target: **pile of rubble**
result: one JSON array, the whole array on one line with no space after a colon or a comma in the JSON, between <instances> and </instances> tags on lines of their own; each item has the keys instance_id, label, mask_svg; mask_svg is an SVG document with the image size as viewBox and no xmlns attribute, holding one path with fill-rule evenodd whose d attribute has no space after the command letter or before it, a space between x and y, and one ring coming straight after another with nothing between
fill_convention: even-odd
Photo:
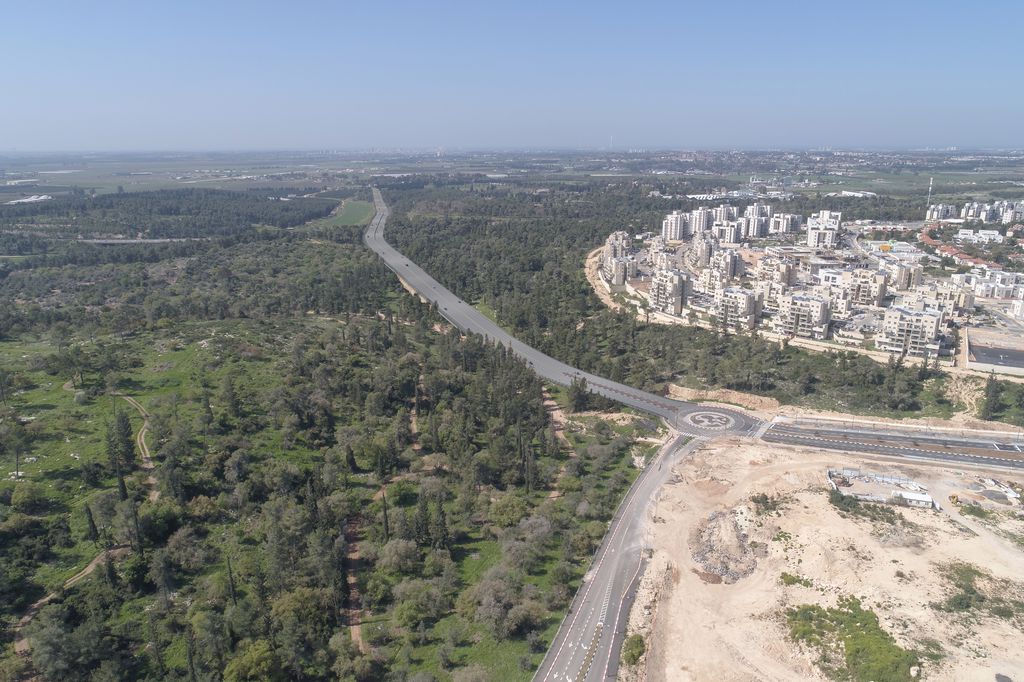
<instances>
[{"instance_id":1,"label":"pile of rubble","mask_svg":"<svg viewBox=\"0 0 1024 682\"><path fill-rule=\"evenodd\" d=\"M691 534L690 545L693 559L704 572L721 578L722 582L731 584L751 574L757 565L757 558L748 541L748 536L740 527L735 514L726 512L715 511Z\"/></svg>"}]
</instances>

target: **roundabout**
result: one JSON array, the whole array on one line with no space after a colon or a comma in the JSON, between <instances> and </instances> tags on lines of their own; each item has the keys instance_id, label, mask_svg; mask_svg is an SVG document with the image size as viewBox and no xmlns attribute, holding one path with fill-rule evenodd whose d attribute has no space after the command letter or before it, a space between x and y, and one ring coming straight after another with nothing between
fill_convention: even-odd
<instances>
[{"instance_id":1,"label":"roundabout","mask_svg":"<svg viewBox=\"0 0 1024 682\"><path fill-rule=\"evenodd\" d=\"M730 429L736 425L736 419L727 413L714 411L697 411L685 415L681 421L685 424L706 431L720 431Z\"/></svg>"}]
</instances>

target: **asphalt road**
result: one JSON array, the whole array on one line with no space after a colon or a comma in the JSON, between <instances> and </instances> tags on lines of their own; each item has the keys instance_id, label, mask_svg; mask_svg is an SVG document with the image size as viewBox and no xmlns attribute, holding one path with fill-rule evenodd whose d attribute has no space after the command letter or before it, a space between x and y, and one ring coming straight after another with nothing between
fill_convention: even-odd
<instances>
[{"instance_id":1,"label":"asphalt road","mask_svg":"<svg viewBox=\"0 0 1024 682\"><path fill-rule=\"evenodd\" d=\"M955 437L938 434L881 431L863 428L824 427L813 425L800 426L771 424L762 436L764 441L816 447L827 449L939 461L955 464L970 464L1024 469L1024 442L1004 439L982 440L977 437Z\"/></svg>"},{"instance_id":2,"label":"asphalt road","mask_svg":"<svg viewBox=\"0 0 1024 682\"><path fill-rule=\"evenodd\" d=\"M578 370L517 340L480 312L448 290L418 266L392 247L384 238L384 228L390 212L377 188L373 189L376 214L364 234L365 243L410 287L426 300L436 304L438 312L455 326L464 331L483 335L486 339L505 346L529 364L537 374L556 384L567 386L575 379L585 379L591 391L639 410L662 417L677 430L699 436L732 435L753 435L761 424L758 420L740 412L716 406L711 408L698 404L666 398Z\"/></svg>"},{"instance_id":3,"label":"asphalt road","mask_svg":"<svg viewBox=\"0 0 1024 682\"><path fill-rule=\"evenodd\" d=\"M668 480L676 463L704 443L698 438L684 444L685 436L676 436L667 443L636 480L619 507L568 612L534 678L535 682L571 681L576 682L593 682L616 679L622 642L638 584L647 560L645 530L650 504L663 484Z\"/></svg>"}]
</instances>

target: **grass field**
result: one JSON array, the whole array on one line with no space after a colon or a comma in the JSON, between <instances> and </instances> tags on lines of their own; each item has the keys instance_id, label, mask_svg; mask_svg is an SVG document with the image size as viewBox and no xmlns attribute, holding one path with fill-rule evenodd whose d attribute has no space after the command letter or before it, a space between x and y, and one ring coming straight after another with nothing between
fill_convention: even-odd
<instances>
[{"instance_id":1,"label":"grass field","mask_svg":"<svg viewBox=\"0 0 1024 682\"><path fill-rule=\"evenodd\" d=\"M334 227L355 226L368 224L375 214L374 206L372 202L351 199L345 201L340 211L321 221L316 221L313 225Z\"/></svg>"}]
</instances>

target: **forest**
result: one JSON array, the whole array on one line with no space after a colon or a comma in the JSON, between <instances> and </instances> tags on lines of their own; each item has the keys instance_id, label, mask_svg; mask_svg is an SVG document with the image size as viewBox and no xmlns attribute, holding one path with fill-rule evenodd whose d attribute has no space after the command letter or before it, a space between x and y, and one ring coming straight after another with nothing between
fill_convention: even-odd
<instances>
[{"instance_id":1,"label":"forest","mask_svg":"<svg viewBox=\"0 0 1024 682\"><path fill-rule=\"evenodd\" d=\"M594 411L576 416L584 430L560 437L544 402L548 397L584 409L597 403L544 385L522 362L472 336L462 337L405 291L359 240L360 229L313 222L282 234L249 233L192 243L151 245L148 258L36 264L12 270L0 285L0 457L11 476L0 483L0 618L4 624L0 679L17 680L38 672L46 680L435 680L528 679L535 669L621 496L635 476L634 457L652 451L635 440L654 426L645 419L613 426Z\"/></svg>"}]
</instances>

